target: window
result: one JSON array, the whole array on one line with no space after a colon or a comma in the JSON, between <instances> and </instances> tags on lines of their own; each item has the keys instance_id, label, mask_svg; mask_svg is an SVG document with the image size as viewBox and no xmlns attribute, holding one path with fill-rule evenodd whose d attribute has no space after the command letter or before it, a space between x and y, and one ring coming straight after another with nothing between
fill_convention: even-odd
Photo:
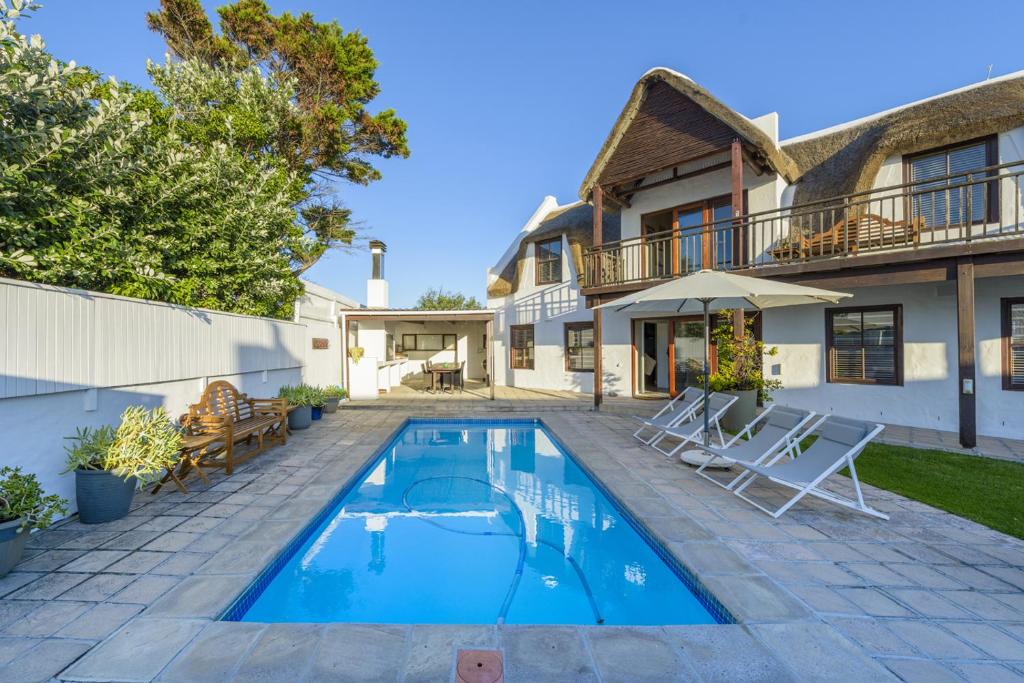
<instances>
[{"instance_id":1,"label":"window","mask_svg":"<svg viewBox=\"0 0 1024 683\"><path fill-rule=\"evenodd\" d=\"M536 257L536 285L558 283L562 281L562 240L560 236L553 239L535 243Z\"/></svg>"},{"instance_id":2,"label":"window","mask_svg":"<svg viewBox=\"0 0 1024 683\"><path fill-rule=\"evenodd\" d=\"M827 382L902 385L902 311L900 306L877 306L860 308L828 309L826 313L827 363Z\"/></svg>"},{"instance_id":3,"label":"window","mask_svg":"<svg viewBox=\"0 0 1024 683\"><path fill-rule=\"evenodd\" d=\"M510 327L511 345L511 369L534 369L534 325L516 325Z\"/></svg>"},{"instance_id":4,"label":"window","mask_svg":"<svg viewBox=\"0 0 1024 683\"><path fill-rule=\"evenodd\" d=\"M1012 390L1024 391L1024 298L1002 299L1003 374L1003 389Z\"/></svg>"},{"instance_id":5,"label":"window","mask_svg":"<svg viewBox=\"0 0 1024 683\"><path fill-rule=\"evenodd\" d=\"M998 182L977 182L986 175L975 172L998 163L997 139L993 137L910 156L905 163L906 180L915 184L912 189L911 208L913 217L923 220L925 227L932 228L998 221Z\"/></svg>"},{"instance_id":6,"label":"window","mask_svg":"<svg viewBox=\"0 0 1024 683\"><path fill-rule=\"evenodd\" d=\"M585 372L594 370L594 331L592 322L583 322L579 323L565 323L565 366L567 371Z\"/></svg>"},{"instance_id":7,"label":"window","mask_svg":"<svg viewBox=\"0 0 1024 683\"><path fill-rule=\"evenodd\" d=\"M402 334L402 343L404 351L431 351L454 350L456 349L457 336L453 334Z\"/></svg>"}]
</instances>

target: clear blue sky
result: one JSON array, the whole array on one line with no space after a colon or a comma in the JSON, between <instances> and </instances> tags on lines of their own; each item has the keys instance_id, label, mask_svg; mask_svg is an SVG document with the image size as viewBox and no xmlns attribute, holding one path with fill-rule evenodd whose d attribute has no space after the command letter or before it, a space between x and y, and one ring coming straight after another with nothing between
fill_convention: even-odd
<instances>
[{"instance_id":1,"label":"clear blue sky","mask_svg":"<svg viewBox=\"0 0 1024 683\"><path fill-rule=\"evenodd\" d=\"M651 66L667 66L688 74L737 111L751 117L778 110L783 138L793 136L984 79L989 64L995 76L1024 68L1024 54L1020 50L1024 3L1013 1L764 2L755 4L723 1L587 2L516 0L512 2L268 0L275 12L309 10L322 20L337 19L346 30L358 29L368 36L378 58L382 94L375 106L395 108L409 124L411 158L380 163L385 178L368 188L343 187L340 195L372 236L388 243L387 271L393 306L410 306L427 287L438 286L484 297L485 275L546 193L564 203L575 200L577 188L638 77ZM164 45L145 25L144 15L158 0L43 0L45 5L21 30L41 34L54 54L137 84L146 84L145 59L163 59ZM310 279L364 301L370 258L365 252L331 254L309 271ZM226 2L203 0L209 12Z\"/></svg>"}]
</instances>

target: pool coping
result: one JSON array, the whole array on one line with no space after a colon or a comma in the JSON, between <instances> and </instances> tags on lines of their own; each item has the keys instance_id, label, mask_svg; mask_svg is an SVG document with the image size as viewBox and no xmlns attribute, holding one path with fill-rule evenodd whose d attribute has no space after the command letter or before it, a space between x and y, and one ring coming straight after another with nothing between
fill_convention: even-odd
<instances>
[{"instance_id":1,"label":"pool coping","mask_svg":"<svg viewBox=\"0 0 1024 683\"><path fill-rule=\"evenodd\" d=\"M715 625L727 625L740 623L690 567L670 549L668 543L658 538L656 534L601 478L557 433L554 428L540 417L457 417L407 416L370 454L315 514L295 533L246 587L216 616L215 621L242 622L245 614L259 598L281 569L310 538L342 500L351 493L390 448L405 429L414 424L499 424L540 426L555 443L586 475L629 525L694 596L715 621ZM615 627L686 626L691 624L660 624L650 625L622 624ZM545 624L550 626L599 627L604 624ZM258 623L307 623L303 622L253 622ZM396 624L391 625L434 625L429 623L419 624ZM366 623L362 622L322 622L327 623ZM488 624L465 624L482 626Z\"/></svg>"}]
</instances>

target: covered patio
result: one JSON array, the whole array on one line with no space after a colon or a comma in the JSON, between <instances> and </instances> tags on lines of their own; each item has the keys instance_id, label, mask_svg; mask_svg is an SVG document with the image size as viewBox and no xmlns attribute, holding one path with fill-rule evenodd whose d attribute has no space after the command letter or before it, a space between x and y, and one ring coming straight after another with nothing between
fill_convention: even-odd
<instances>
[{"instance_id":1,"label":"covered patio","mask_svg":"<svg viewBox=\"0 0 1024 683\"><path fill-rule=\"evenodd\" d=\"M432 397L455 394L478 398L494 399L494 387L490 368L494 367L492 342L494 313L486 310L455 310L449 311L370 308L343 312L340 316L346 346L345 379L354 400L370 400L396 392L404 396Z\"/></svg>"}]
</instances>

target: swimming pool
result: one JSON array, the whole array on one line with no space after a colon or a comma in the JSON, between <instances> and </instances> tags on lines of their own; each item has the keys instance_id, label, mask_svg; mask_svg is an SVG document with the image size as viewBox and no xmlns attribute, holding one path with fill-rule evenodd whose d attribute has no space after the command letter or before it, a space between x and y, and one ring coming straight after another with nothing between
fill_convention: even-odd
<instances>
[{"instance_id":1,"label":"swimming pool","mask_svg":"<svg viewBox=\"0 0 1024 683\"><path fill-rule=\"evenodd\" d=\"M640 535L646 533L561 446L538 420L409 420L390 441L240 597L223 617L228 620L263 622L303 622L581 624L651 625L658 624L708 624L732 621L727 613L662 547Z\"/></svg>"}]
</instances>

